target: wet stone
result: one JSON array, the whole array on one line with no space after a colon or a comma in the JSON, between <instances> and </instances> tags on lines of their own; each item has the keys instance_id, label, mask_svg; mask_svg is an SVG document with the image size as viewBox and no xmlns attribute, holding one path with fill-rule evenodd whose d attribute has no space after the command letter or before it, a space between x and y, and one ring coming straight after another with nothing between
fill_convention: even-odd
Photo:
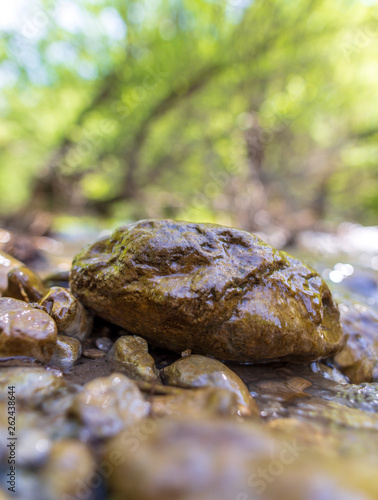
<instances>
[{"instance_id":1,"label":"wet stone","mask_svg":"<svg viewBox=\"0 0 378 500\"><path fill-rule=\"evenodd\" d=\"M91 498L92 483L91 479L95 472L95 462L88 446L80 441L71 439L64 439L59 441L54 442L50 454L49 460L39 473L40 482L43 484L47 491L49 500L58 500L68 498L78 500L81 498Z\"/></svg>"},{"instance_id":2,"label":"wet stone","mask_svg":"<svg viewBox=\"0 0 378 500\"><path fill-rule=\"evenodd\" d=\"M0 296L2 296L8 287L8 276L9 272L17 268L24 266L23 263L7 253L0 250Z\"/></svg>"},{"instance_id":3,"label":"wet stone","mask_svg":"<svg viewBox=\"0 0 378 500\"><path fill-rule=\"evenodd\" d=\"M228 390L224 389L206 387L197 389L185 389L179 390L170 394L154 395L149 399L151 410L151 417L179 417L183 415L187 417L197 418L207 416L223 416L227 417L240 415L239 406L236 394Z\"/></svg>"},{"instance_id":4,"label":"wet stone","mask_svg":"<svg viewBox=\"0 0 378 500\"><path fill-rule=\"evenodd\" d=\"M136 498L146 500L174 499L179 500L193 499L210 500L218 499L223 500L236 499L245 489L248 477L253 470L254 460L250 457L253 449L253 458L257 457L262 460L268 458L274 448L274 441L268 437L264 431L251 426L238 426L232 421L213 419L168 419L146 422L145 427L149 432L143 432L144 428L131 429L111 440L106 449L105 461L111 461L113 457L123 457L114 466L109 479L110 485L117 498ZM132 450L128 443L129 435L139 435L143 437L138 447Z\"/></svg>"},{"instance_id":5,"label":"wet stone","mask_svg":"<svg viewBox=\"0 0 378 500\"><path fill-rule=\"evenodd\" d=\"M310 365L311 369L316 373L321 373L324 378L331 380L339 384L348 384L349 382L348 378L337 368L334 366L329 366L320 360L319 362L315 362Z\"/></svg>"},{"instance_id":6,"label":"wet stone","mask_svg":"<svg viewBox=\"0 0 378 500\"><path fill-rule=\"evenodd\" d=\"M17 397L17 401L29 404L35 406L40 404L65 386L65 382L60 371L41 367L29 368L31 367L15 367L11 368L3 368L0 372L0 399L7 399L7 391L9 386L15 386L15 390Z\"/></svg>"},{"instance_id":7,"label":"wet stone","mask_svg":"<svg viewBox=\"0 0 378 500\"><path fill-rule=\"evenodd\" d=\"M136 422L147 415L149 410L149 405L144 399L140 391L134 382L121 373L115 373L107 377L98 378L91 381L84 385L83 391L78 394L75 399L72 406L72 411L78 418L82 424L84 432L88 432L91 437L98 438L103 438L115 435L120 431Z\"/></svg>"},{"instance_id":8,"label":"wet stone","mask_svg":"<svg viewBox=\"0 0 378 500\"><path fill-rule=\"evenodd\" d=\"M107 444L104 461L114 460L115 465L110 474L109 483L117 498L128 498L148 500L159 500L167 498L178 500L253 500L297 500L352 499L376 500L378 492L376 477L377 458L376 451L361 463L363 454L353 441L345 445L345 434L325 431L318 427L290 419L281 421L282 425L269 427L246 421L238 423L225 419L166 419L162 421L152 421L146 428L149 432L143 433L143 427L129 430L117 436ZM130 435L137 435L144 437L134 449L129 444ZM123 457L116 464L115 457Z\"/></svg>"},{"instance_id":9,"label":"wet stone","mask_svg":"<svg viewBox=\"0 0 378 500\"><path fill-rule=\"evenodd\" d=\"M4 358L9 357L20 356L29 357L45 363L49 361L53 355L56 343L57 333L56 325L53 319L43 311L34 308L24 302L15 299L2 297L0 300L0 357Z\"/></svg>"},{"instance_id":10,"label":"wet stone","mask_svg":"<svg viewBox=\"0 0 378 500\"><path fill-rule=\"evenodd\" d=\"M378 381L378 313L373 309L361 304L355 303L356 304L346 302L340 306L343 330L347 340L345 347L334 357L335 364L349 379L352 384L359 384L363 382L374 382Z\"/></svg>"},{"instance_id":11,"label":"wet stone","mask_svg":"<svg viewBox=\"0 0 378 500\"><path fill-rule=\"evenodd\" d=\"M47 433L40 429L22 429L17 439L18 441L18 455L17 460L19 465L27 467L35 467L40 466L47 461L51 448L51 441Z\"/></svg>"},{"instance_id":12,"label":"wet stone","mask_svg":"<svg viewBox=\"0 0 378 500\"><path fill-rule=\"evenodd\" d=\"M59 333L76 338L79 340L83 340L88 336L92 329L93 323L93 319L91 315L75 297L67 290L61 287L51 287L47 293L39 302L39 306L49 314L56 322Z\"/></svg>"},{"instance_id":13,"label":"wet stone","mask_svg":"<svg viewBox=\"0 0 378 500\"><path fill-rule=\"evenodd\" d=\"M44 450L44 444L49 444L49 437L47 433L54 432L51 422L38 410L20 400L16 404L16 429L17 445L16 454L17 466L38 466L45 462L48 450ZM9 439L8 441L9 434L8 409L8 400L0 401L0 461L1 465L7 462L9 457ZM35 447L41 438L43 441L46 437L47 443L42 442L41 451Z\"/></svg>"},{"instance_id":14,"label":"wet stone","mask_svg":"<svg viewBox=\"0 0 378 500\"><path fill-rule=\"evenodd\" d=\"M109 352L113 345L113 342L107 337L100 337L96 339L95 343L97 348L105 352Z\"/></svg>"},{"instance_id":15,"label":"wet stone","mask_svg":"<svg viewBox=\"0 0 378 500\"><path fill-rule=\"evenodd\" d=\"M207 354L222 360L241 362L252 362L281 358L293 361L311 361L334 354L343 346L338 309L326 284L314 270L285 253L274 249L252 234L242 231L212 224L199 224L162 220L144 220L118 229L112 234L87 247L74 258L70 278L72 291L84 304L99 316L145 339L153 345L166 348L179 353L189 349L194 353Z\"/></svg>"},{"instance_id":16,"label":"wet stone","mask_svg":"<svg viewBox=\"0 0 378 500\"><path fill-rule=\"evenodd\" d=\"M256 383L255 388L257 388L261 394L266 395L274 396L275 403L286 403L291 402L299 398L309 398L310 396L304 390L306 387L303 389L291 386L290 381L278 380L261 380L260 382Z\"/></svg>"},{"instance_id":17,"label":"wet stone","mask_svg":"<svg viewBox=\"0 0 378 500\"><path fill-rule=\"evenodd\" d=\"M52 366L59 368L63 370L67 370L71 368L80 357L82 352L81 342L75 338L64 335L59 334L57 338L57 342L53 356L49 364Z\"/></svg>"},{"instance_id":18,"label":"wet stone","mask_svg":"<svg viewBox=\"0 0 378 500\"><path fill-rule=\"evenodd\" d=\"M46 291L46 290L40 278L31 270L24 266L13 268L8 274L8 288L4 291L3 296L11 297L20 300L27 302L35 302L41 299Z\"/></svg>"},{"instance_id":19,"label":"wet stone","mask_svg":"<svg viewBox=\"0 0 378 500\"><path fill-rule=\"evenodd\" d=\"M136 380L153 381L158 379L159 373L155 366L154 360L148 352L148 343L142 338L137 336L127 335L119 337L108 354L109 360L113 363L117 370Z\"/></svg>"},{"instance_id":20,"label":"wet stone","mask_svg":"<svg viewBox=\"0 0 378 500\"><path fill-rule=\"evenodd\" d=\"M90 359L99 359L104 357L105 356L105 352L101 350L92 348L88 348L83 350L83 356Z\"/></svg>"},{"instance_id":21,"label":"wet stone","mask_svg":"<svg viewBox=\"0 0 378 500\"><path fill-rule=\"evenodd\" d=\"M198 355L192 355L180 359L162 370L162 378L166 384L181 387L191 388L198 387L215 387L225 389L233 392L236 396L240 412L245 415L258 415L258 409L257 405L250 394L247 387L238 375L221 362L217 360Z\"/></svg>"}]
</instances>

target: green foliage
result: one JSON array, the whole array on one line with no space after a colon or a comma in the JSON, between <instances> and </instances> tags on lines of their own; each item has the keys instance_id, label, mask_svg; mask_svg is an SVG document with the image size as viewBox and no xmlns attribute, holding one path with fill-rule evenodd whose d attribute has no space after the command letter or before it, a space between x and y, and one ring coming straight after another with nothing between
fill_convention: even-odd
<instances>
[{"instance_id":1,"label":"green foliage","mask_svg":"<svg viewBox=\"0 0 378 500\"><path fill-rule=\"evenodd\" d=\"M312 223L319 218L352 218L364 223L375 223L378 212L377 137L378 131L377 84L378 10L374 2L351 0L269 0L162 0L133 2L116 0L50 0L28 4L17 22L3 28L3 41L0 47L0 181L1 185L0 212L6 214L28 204L38 208L76 213L92 212L126 218L161 216L220 221L256 230L269 224L286 226L290 231Z\"/></svg>"}]
</instances>

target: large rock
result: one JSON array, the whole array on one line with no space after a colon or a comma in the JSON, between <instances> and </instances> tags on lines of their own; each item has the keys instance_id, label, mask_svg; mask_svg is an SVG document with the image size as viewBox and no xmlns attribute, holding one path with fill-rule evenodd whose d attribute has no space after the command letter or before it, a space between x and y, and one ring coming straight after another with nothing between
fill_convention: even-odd
<instances>
[{"instance_id":1,"label":"large rock","mask_svg":"<svg viewBox=\"0 0 378 500\"><path fill-rule=\"evenodd\" d=\"M146 339L152 344L180 352L189 348L196 353L211 355L223 361L250 362L282 358L293 361L309 361L328 356L338 351L343 344L338 309L326 284L315 271L287 254L276 250L251 233L212 224L199 224L162 220L144 220L118 229L109 237L104 238L83 250L74 259L71 274L71 288L86 306L94 310L100 316Z\"/></svg>"}]
</instances>

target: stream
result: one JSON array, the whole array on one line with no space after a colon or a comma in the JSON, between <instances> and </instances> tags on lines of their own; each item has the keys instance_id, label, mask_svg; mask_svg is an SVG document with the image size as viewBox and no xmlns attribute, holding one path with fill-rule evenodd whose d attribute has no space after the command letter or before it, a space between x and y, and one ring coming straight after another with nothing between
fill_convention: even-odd
<instances>
[{"instance_id":1,"label":"stream","mask_svg":"<svg viewBox=\"0 0 378 500\"><path fill-rule=\"evenodd\" d=\"M362 353L370 352L372 364L347 372L333 358L304 365L282 362L242 365L228 363L229 367L244 381L257 404L261 419L267 429L278 437L278 442L295 437L305 451L302 458L279 474L271 474L275 481L264 480L265 488L253 488L237 491L234 500L248 500L258 498L273 500L290 498L296 500L373 500L378 498L378 349L378 228L344 224L333 234L307 232L300 235L297 247L286 250L316 269L327 282L340 309L343 328L356 337ZM49 453L54 439L79 439L85 443L89 439L79 430L75 421L65 416L76 388L96 378L109 376L113 370L106 357L96 359L82 356L78 362L62 376L68 385L56 389L38 388L41 398L31 406L24 401L27 384L19 389L20 411L18 418L18 432L26 438L19 448L18 493L9 497L30 500L51 500L51 489L65 493L65 498L85 498L73 495L60 486L59 481L66 481L67 475L60 477L58 471L68 467L63 458L56 459L58 465L49 465ZM37 272L44 278L58 271L63 276L69 269L73 255L86 243L97 238L93 233L78 237L81 231L52 238L40 238L39 245L43 260L36 263ZM102 320L96 320L92 335L83 342L83 349L94 349L105 335L114 341L119 334L120 329ZM163 349L149 347L158 369L164 368L177 359L177 355ZM96 500L110 498L105 481L101 480L99 486L92 489L89 498ZM154 495L118 496L115 492L111 499L126 498L131 500L156 499ZM102 456L102 445L96 442L91 444L95 454ZM0 436L4 442L6 424L2 416L0 428ZM171 499L195 499L197 495L179 496L172 493ZM55 481L47 480L50 489L45 490L46 475L54 475ZM37 366L25 360L15 364L21 366ZM4 485L7 470L3 465L0 469ZM4 461L5 451L3 443L0 448L0 458ZM16 363L3 362L3 370ZM370 381L363 380L368 369L371 377ZM71 453L76 453L73 444ZM78 448L78 457L83 452ZM204 495L205 500L213 497Z\"/></svg>"}]
</instances>

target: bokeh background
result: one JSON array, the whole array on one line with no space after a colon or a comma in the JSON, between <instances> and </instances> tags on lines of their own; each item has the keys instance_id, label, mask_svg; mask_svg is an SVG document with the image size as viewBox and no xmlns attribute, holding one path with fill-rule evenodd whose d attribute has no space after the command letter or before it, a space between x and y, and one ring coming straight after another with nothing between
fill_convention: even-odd
<instances>
[{"instance_id":1,"label":"bokeh background","mask_svg":"<svg viewBox=\"0 0 378 500\"><path fill-rule=\"evenodd\" d=\"M277 246L291 244L305 229L332 231L345 221L368 225L376 224L378 213L378 4L372 0L133 0L15 0L1 4L0 87L0 226L41 234L52 229L63 230L79 220L98 228L147 217L170 217L195 221L214 221L268 235Z\"/></svg>"}]
</instances>

